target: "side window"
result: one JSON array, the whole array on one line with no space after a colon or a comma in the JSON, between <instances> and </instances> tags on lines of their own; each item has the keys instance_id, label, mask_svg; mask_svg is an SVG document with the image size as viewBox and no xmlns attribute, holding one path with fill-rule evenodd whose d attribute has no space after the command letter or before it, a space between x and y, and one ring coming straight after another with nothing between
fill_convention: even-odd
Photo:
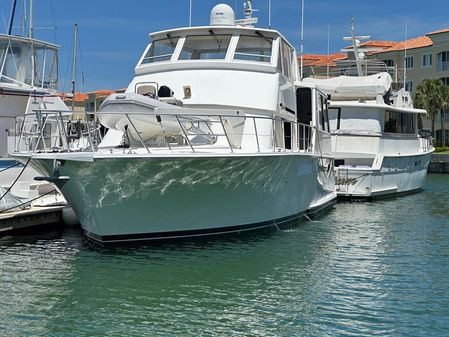
<instances>
[{"instance_id":1,"label":"side window","mask_svg":"<svg viewBox=\"0 0 449 337\"><path fill-rule=\"evenodd\" d=\"M328 108L329 122L330 131L334 132L340 129L341 109L342 108Z\"/></svg>"},{"instance_id":2,"label":"side window","mask_svg":"<svg viewBox=\"0 0 449 337\"><path fill-rule=\"evenodd\" d=\"M325 97L321 95L320 96L322 106L324 126L324 130L328 132L330 132L329 123L328 104L326 97Z\"/></svg>"},{"instance_id":3,"label":"side window","mask_svg":"<svg viewBox=\"0 0 449 337\"><path fill-rule=\"evenodd\" d=\"M322 97L317 91L316 96L316 100L318 116L318 122L319 130L324 130L325 125L323 109L323 104Z\"/></svg>"},{"instance_id":4,"label":"side window","mask_svg":"<svg viewBox=\"0 0 449 337\"><path fill-rule=\"evenodd\" d=\"M290 51L290 47L283 41L281 42L282 54L282 65L283 73L286 77L291 78L291 69Z\"/></svg>"},{"instance_id":5,"label":"side window","mask_svg":"<svg viewBox=\"0 0 449 337\"><path fill-rule=\"evenodd\" d=\"M389 133L395 133L412 134L416 132L415 128L416 122L416 117L414 114L395 112L397 111L385 111L385 117L384 132Z\"/></svg>"}]
</instances>

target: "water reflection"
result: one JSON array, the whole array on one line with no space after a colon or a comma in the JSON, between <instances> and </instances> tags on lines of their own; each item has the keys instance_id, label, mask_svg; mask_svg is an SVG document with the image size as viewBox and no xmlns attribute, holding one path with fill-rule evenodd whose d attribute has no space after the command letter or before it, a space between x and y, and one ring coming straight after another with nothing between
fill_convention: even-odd
<instances>
[{"instance_id":1,"label":"water reflection","mask_svg":"<svg viewBox=\"0 0 449 337\"><path fill-rule=\"evenodd\" d=\"M0 329L8 335L84 336L99 335L185 335L206 336L217 335L308 336L312 335L403 336L444 335L449 329L447 314L449 300L447 275L449 271L449 219L443 212L436 212L437 208L449 209L449 200L442 197L449 186L449 177L431 176L424 192L416 195L373 203L340 203L334 211L313 222L303 222L289 230L236 237L149 246L104 248L91 244L82 237L79 230L72 229L33 241L21 239L0 240L0 279L2 286L0 297Z\"/></svg>"}]
</instances>

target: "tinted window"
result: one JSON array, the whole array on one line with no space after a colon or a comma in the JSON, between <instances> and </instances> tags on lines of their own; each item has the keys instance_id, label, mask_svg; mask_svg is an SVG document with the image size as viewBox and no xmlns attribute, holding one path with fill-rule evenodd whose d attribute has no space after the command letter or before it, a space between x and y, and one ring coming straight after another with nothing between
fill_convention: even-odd
<instances>
[{"instance_id":1,"label":"tinted window","mask_svg":"<svg viewBox=\"0 0 449 337\"><path fill-rule=\"evenodd\" d=\"M188 36L185 41L179 60L188 60L211 59L224 59L226 55L229 45L231 39L231 35L221 35L211 34L213 35L201 36Z\"/></svg>"},{"instance_id":2,"label":"tinted window","mask_svg":"<svg viewBox=\"0 0 449 337\"><path fill-rule=\"evenodd\" d=\"M174 52L177 43L180 38L167 38L169 39L157 40L153 41L149 49L142 62L142 64L158 62L166 61L170 60Z\"/></svg>"},{"instance_id":3,"label":"tinted window","mask_svg":"<svg viewBox=\"0 0 449 337\"><path fill-rule=\"evenodd\" d=\"M243 60L255 61L260 62L270 62L271 60L272 47L273 39L269 38L262 37L248 36L240 36L238 44L235 53L234 59Z\"/></svg>"}]
</instances>

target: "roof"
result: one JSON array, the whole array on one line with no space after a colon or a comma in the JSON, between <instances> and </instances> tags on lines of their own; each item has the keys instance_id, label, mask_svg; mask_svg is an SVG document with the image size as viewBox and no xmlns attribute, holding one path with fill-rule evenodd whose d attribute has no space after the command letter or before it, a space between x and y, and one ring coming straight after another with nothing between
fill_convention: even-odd
<instances>
[{"instance_id":1,"label":"roof","mask_svg":"<svg viewBox=\"0 0 449 337\"><path fill-rule=\"evenodd\" d=\"M94 94L98 96L103 95L110 95L116 93L116 91L114 90L95 90L97 91L88 92L88 94Z\"/></svg>"},{"instance_id":2,"label":"roof","mask_svg":"<svg viewBox=\"0 0 449 337\"><path fill-rule=\"evenodd\" d=\"M327 55L307 54L303 55L303 65L306 66L336 66L336 61L341 60L347 59L347 55L342 53L337 53L333 54Z\"/></svg>"},{"instance_id":3,"label":"roof","mask_svg":"<svg viewBox=\"0 0 449 337\"><path fill-rule=\"evenodd\" d=\"M442 29L425 34L427 35L431 35L436 34L449 32L449 28L444 28Z\"/></svg>"},{"instance_id":4,"label":"roof","mask_svg":"<svg viewBox=\"0 0 449 337\"><path fill-rule=\"evenodd\" d=\"M272 29L268 29L256 27L235 25L236 26L202 26L186 27L178 28L155 32L149 34L150 39L154 40L156 39L167 38L168 35L173 37L181 35L190 33L198 35L201 34L210 34L210 30L217 31L217 34L231 34L235 32L244 33L250 32L254 33L258 32L263 34L264 36L276 38L277 36L281 36L284 40L290 47L294 49L294 47L287 39L283 34L276 30Z\"/></svg>"},{"instance_id":5,"label":"roof","mask_svg":"<svg viewBox=\"0 0 449 337\"><path fill-rule=\"evenodd\" d=\"M57 94L65 101L83 102L88 99L88 95L84 93L76 92L73 98L72 95L72 94L63 93Z\"/></svg>"},{"instance_id":6,"label":"roof","mask_svg":"<svg viewBox=\"0 0 449 337\"><path fill-rule=\"evenodd\" d=\"M429 37L425 36L422 36L414 38L408 40L397 43L396 45L390 48L384 50L385 52L388 51L401 51L407 49L412 49L419 48L428 47L433 45L433 42Z\"/></svg>"}]
</instances>

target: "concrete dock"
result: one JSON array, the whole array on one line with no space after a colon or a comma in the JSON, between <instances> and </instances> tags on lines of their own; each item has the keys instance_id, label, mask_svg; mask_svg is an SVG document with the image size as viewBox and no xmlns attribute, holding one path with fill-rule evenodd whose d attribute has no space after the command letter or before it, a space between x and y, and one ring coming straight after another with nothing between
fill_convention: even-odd
<instances>
[{"instance_id":1,"label":"concrete dock","mask_svg":"<svg viewBox=\"0 0 449 337\"><path fill-rule=\"evenodd\" d=\"M50 207L33 207L24 210L4 213L0 213L0 236L9 235L22 232L27 232L35 230L44 230L56 226L63 226L62 217L62 210L65 206L54 206Z\"/></svg>"},{"instance_id":2,"label":"concrete dock","mask_svg":"<svg viewBox=\"0 0 449 337\"><path fill-rule=\"evenodd\" d=\"M428 170L429 173L449 173L449 154L445 154L433 153L432 156L430 164Z\"/></svg>"}]
</instances>

